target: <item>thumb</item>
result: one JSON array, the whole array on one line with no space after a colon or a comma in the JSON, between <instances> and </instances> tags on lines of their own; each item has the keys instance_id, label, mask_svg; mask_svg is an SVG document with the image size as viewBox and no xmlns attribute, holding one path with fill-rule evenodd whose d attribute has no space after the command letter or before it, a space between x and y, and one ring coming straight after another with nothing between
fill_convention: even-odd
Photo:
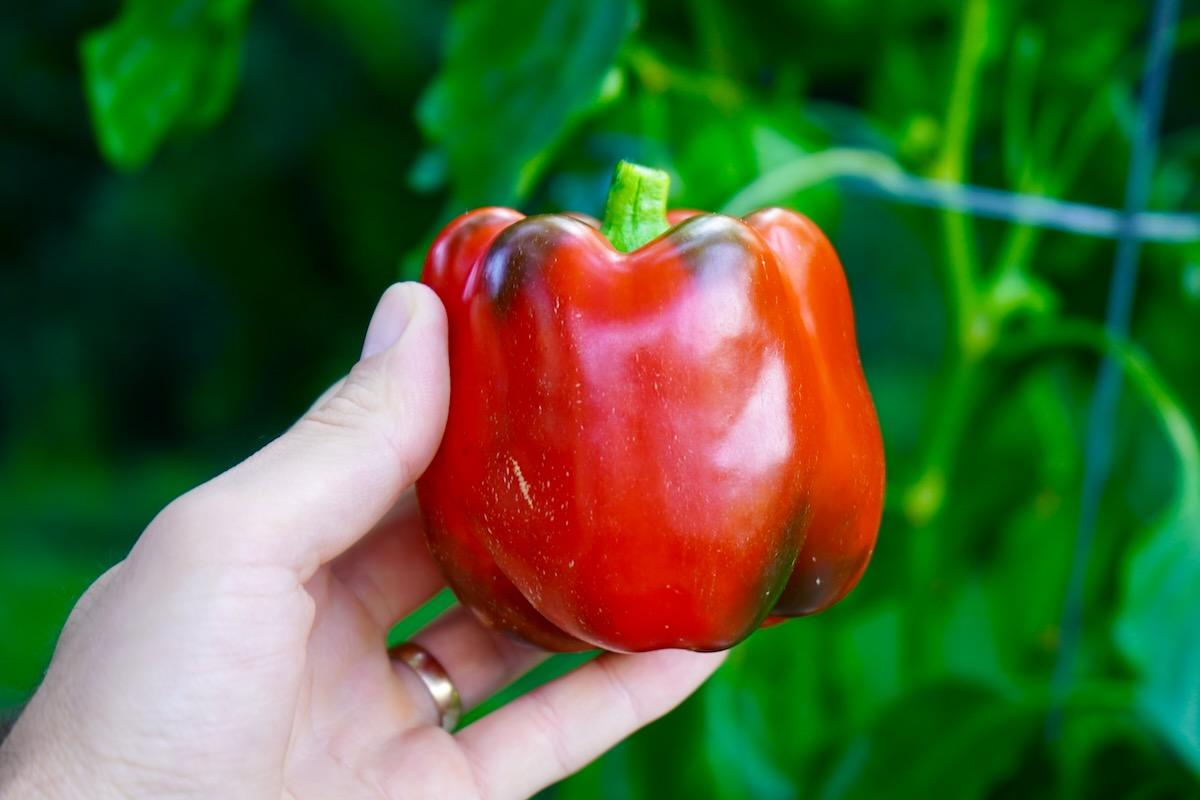
<instances>
[{"instance_id":1,"label":"thumb","mask_svg":"<svg viewBox=\"0 0 1200 800\"><path fill-rule=\"evenodd\" d=\"M153 522L146 535L163 539L168 546L185 548L191 558L244 561L290 567L304 580L370 530L426 468L436 451L445 426L449 395L445 312L431 289L417 283L398 283L384 293L370 323L361 359L337 389L319 402L287 432L242 463L173 502Z\"/></svg>"}]
</instances>

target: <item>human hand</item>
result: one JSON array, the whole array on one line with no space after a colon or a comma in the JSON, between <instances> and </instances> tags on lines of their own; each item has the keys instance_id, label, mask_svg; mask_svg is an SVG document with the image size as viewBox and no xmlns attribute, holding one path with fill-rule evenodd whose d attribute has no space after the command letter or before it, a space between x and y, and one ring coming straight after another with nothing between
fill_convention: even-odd
<instances>
[{"instance_id":1,"label":"human hand","mask_svg":"<svg viewBox=\"0 0 1200 800\"><path fill-rule=\"evenodd\" d=\"M722 655L666 651L631 656L608 654L488 715L454 735L443 730L431 695L414 671L389 659L385 639L390 626L438 591L444 583L425 546L411 486L433 457L444 427L449 393L444 312L434 294L419 284L400 284L386 291L372 319L360 363L288 432L236 467L174 501L155 518L128 555L87 590L68 620L45 680L0 751L0 797L311 798L506 798L527 796L580 768L624 737L680 702L717 667ZM468 707L478 703L546 656L488 630L456 606L414 638L444 666Z\"/></svg>"}]
</instances>

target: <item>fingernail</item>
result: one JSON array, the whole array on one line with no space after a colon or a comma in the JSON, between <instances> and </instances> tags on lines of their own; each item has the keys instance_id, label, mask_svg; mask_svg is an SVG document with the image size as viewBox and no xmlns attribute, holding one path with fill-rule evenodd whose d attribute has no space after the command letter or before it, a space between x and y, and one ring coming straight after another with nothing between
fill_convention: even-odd
<instances>
[{"instance_id":1,"label":"fingernail","mask_svg":"<svg viewBox=\"0 0 1200 800\"><path fill-rule=\"evenodd\" d=\"M412 314L412 304L406 285L402 283L393 285L382 296L374 312L365 337L361 358L365 359L387 349L401 337L410 322Z\"/></svg>"}]
</instances>

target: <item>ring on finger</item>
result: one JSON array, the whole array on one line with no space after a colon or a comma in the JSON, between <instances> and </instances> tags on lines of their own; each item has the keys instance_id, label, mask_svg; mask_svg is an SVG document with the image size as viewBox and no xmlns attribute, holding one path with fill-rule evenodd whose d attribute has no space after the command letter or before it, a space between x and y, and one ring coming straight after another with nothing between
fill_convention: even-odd
<instances>
[{"instance_id":1,"label":"ring on finger","mask_svg":"<svg viewBox=\"0 0 1200 800\"><path fill-rule=\"evenodd\" d=\"M453 731L462 716L462 704L460 695L443 666L428 650L412 642L403 642L389 649L388 656L395 663L401 663L413 671L426 687L438 711L440 726L447 731Z\"/></svg>"}]
</instances>

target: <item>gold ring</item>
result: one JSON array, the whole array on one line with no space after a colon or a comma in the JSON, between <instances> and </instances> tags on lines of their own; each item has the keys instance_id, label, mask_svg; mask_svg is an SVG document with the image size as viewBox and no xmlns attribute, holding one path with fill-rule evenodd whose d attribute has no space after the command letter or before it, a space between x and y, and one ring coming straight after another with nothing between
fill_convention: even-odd
<instances>
[{"instance_id":1,"label":"gold ring","mask_svg":"<svg viewBox=\"0 0 1200 800\"><path fill-rule=\"evenodd\" d=\"M462 708L460 696L441 663L423 647L411 642L404 642L389 649L388 654L393 661L402 663L413 671L426 686L438 710L440 726L447 731L453 731L461 718Z\"/></svg>"}]
</instances>

